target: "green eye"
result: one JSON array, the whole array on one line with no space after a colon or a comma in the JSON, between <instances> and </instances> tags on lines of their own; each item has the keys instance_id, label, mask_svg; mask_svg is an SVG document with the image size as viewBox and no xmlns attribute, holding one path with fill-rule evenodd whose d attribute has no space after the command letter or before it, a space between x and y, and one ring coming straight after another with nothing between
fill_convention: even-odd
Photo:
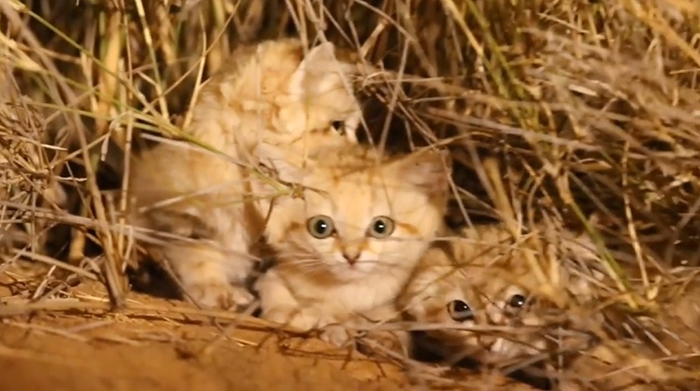
<instances>
[{"instance_id":1,"label":"green eye","mask_svg":"<svg viewBox=\"0 0 700 391\"><path fill-rule=\"evenodd\" d=\"M368 234L373 237L380 239L389 237L393 233L394 229L394 222L391 218L384 216L379 216L374 218L370 224L368 231Z\"/></svg>"},{"instance_id":2,"label":"green eye","mask_svg":"<svg viewBox=\"0 0 700 391\"><path fill-rule=\"evenodd\" d=\"M334 226L333 221L329 216L322 215L318 215L310 218L307 222L307 229L310 234L314 237L318 239L324 239L329 237L334 234L335 230Z\"/></svg>"}]
</instances>

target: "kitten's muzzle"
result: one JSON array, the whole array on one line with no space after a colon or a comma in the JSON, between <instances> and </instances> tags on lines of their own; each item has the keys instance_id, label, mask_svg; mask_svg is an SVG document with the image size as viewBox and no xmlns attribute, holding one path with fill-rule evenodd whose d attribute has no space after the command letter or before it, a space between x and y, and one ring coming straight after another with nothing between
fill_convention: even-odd
<instances>
[{"instance_id":1,"label":"kitten's muzzle","mask_svg":"<svg viewBox=\"0 0 700 391\"><path fill-rule=\"evenodd\" d=\"M478 343L481 348L485 350L490 352L493 348L496 343L501 339L500 336L498 336L491 334L487 334L489 335L479 335L478 338Z\"/></svg>"},{"instance_id":2,"label":"kitten's muzzle","mask_svg":"<svg viewBox=\"0 0 700 391\"><path fill-rule=\"evenodd\" d=\"M345 250L342 254L344 258L348 263L348 264L353 265L356 263L360 256L360 252L358 251L352 251Z\"/></svg>"}]
</instances>

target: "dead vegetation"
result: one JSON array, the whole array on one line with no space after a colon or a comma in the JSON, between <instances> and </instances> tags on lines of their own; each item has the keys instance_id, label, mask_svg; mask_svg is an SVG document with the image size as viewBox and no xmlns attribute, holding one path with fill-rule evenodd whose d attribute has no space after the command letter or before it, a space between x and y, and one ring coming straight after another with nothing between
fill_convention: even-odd
<instances>
[{"instance_id":1,"label":"dead vegetation","mask_svg":"<svg viewBox=\"0 0 700 391\"><path fill-rule=\"evenodd\" d=\"M586 331L608 343L570 353L584 357L556 374L576 390L610 388L640 390L642 385L624 385L636 377L653 389L694 389L700 380L698 368L700 309L696 275L700 261L699 177L700 115L698 30L700 6L685 0L605 0L529 1L431 0L337 1L331 0L90 1L11 0L0 2L0 238L1 261L0 319L44 311L155 313L167 318L170 310L131 302L127 272L134 268L137 252L132 233L121 218L126 208L119 195L129 187L122 175L129 155L138 151L145 134L173 137L186 122L199 85L224 64L226 56L237 43L297 34L312 42L317 35L360 54L367 72L361 84L368 105L365 119L371 140L395 151L433 143L449 147L457 167L454 177L456 194L448 220L453 224L504 220L517 232L518 221L526 226L545 217L559 225L589 232L600 239L601 264L586 266L602 274L595 308L555 299L581 330L590 311L604 314L612 328ZM473 385L488 378L439 375L425 368L418 377L434 384ZM177 311L262 328L271 327L260 320L188 308ZM108 289L103 296L80 294L75 285L97 280ZM559 298L563 288L554 280L543 281L541 294ZM18 275L18 266L42 267L31 278ZM393 358L409 369L418 368L416 362ZM546 278L549 259L537 259ZM132 276L131 285L143 282Z\"/></svg>"}]
</instances>

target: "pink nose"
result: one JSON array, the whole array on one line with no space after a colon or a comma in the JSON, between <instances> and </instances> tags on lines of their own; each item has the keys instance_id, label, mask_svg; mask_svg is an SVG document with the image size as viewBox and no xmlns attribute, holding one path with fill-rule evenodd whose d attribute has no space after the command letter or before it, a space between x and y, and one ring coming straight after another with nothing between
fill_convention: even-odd
<instances>
[{"instance_id":1,"label":"pink nose","mask_svg":"<svg viewBox=\"0 0 700 391\"><path fill-rule=\"evenodd\" d=\"M349 254L344 252L343 255L343 256L350 265L354 265L357 261L359 257L359 253L353 253Z\"/></svg>"}]
</instances>

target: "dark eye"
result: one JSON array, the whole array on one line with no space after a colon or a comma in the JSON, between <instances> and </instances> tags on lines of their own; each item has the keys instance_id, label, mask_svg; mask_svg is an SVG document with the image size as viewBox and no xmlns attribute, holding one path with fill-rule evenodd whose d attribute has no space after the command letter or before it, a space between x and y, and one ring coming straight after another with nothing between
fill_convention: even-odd
<instances>
[{"instance_id":1,"label":"dark eye","mask_svg":"<svg viewBox=\"0 0 700 391\"><path fill-rule=\"evenodd\" d=\"M475 319L471 309L468 304L461 300L455 300L447 304L448 312L451 318L456 321L461 322Z\"/></svg>"},{"instance_id":2,"label":"dark eye","mask_svg":"<svg viewBox=\"0 0 700 391\"><path fill-rule=\"evenodd\" d=\"M307 224L307 229L310 234L314 237L318 239L324 239L329 237L334 234L335 230L334 228L333 221L330 217L323 215L319 215L308 219Z\"/></svg>"},{"instance_id":3,"label":"dark eye","mask_svg":"<svg viewBox=\"0 0 700 391\"><path fill-rule=\"evenodd\" d=\"M333 121L331 124L331 125L339 134L343 135L345 132L345 125L344 121Z\"/></svg>"},{"instance_id":4,"label":"dark eye","mask_svg":"<svg viewBox=\"0 0 700 391\"><path fill-rule=\"evenodd\" d=\"M389 237L393 233L394 229L394 222L391 218L384 216L379 216L374 218L370 224L368 231L369 235L379 239Z\"/></svg>"},{"instance_id":5,"label":"dark eye","mask_svg":"<svg viewBox=\"0 0 700 391\"><path fill-rule=\"evenodd\" d=\"M508 306L515 308L520 308L524 306L526 302L526 297L520 294L516 294L512 296L508 302Z\"/></svg>"}]
</instances>

